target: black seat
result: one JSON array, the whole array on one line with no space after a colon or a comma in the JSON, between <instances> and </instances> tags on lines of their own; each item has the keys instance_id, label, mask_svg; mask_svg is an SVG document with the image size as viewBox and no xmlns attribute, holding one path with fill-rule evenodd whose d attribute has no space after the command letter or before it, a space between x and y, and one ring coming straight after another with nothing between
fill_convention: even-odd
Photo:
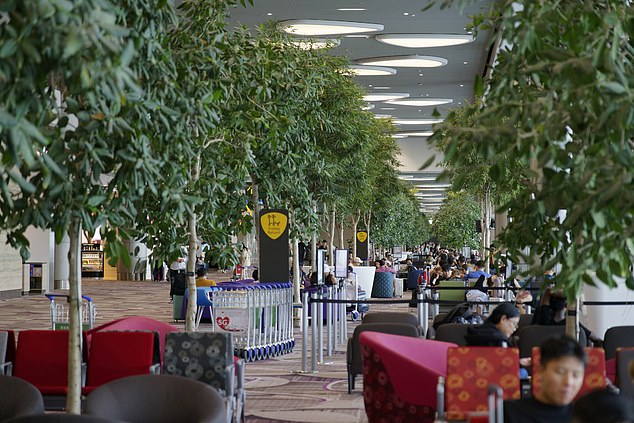
<instances>
[{"instance_id":1,"label":"black seat","mask_svg":"<svg viewBox=\"0 0 634 423\"><path fill-rule=\"evenodd\" d=\"M467 346L465 335L467 334L468 328L474 325L455 323L449 323L438 326L434 340L454 343L460 346Z\"/></svg>"},{"instance_id":2,"label":"black seat","mask_svg":"<svg viewBox=\"0 0 634 423\"><path fill-rule=\"evenodd\" d=\"M603 346L606 354L606 361L615 358L617 348L634 347L634 326L615 326L608 329L605 333Z\"/></svg>"},{"instance_id":3,"label":"black seat","mask_svg":"<svg viewBox=\"0 0 634 423\"><path fill-rule=\"evenodd\" d=\"M565 335L565 326L561 325L529 325L522 328L518 333L519 337L518 342L519 351L522 358L531 357L533 347L539 347L544 340L555 337L561 337ZM584 330L579 330L579 344L585 347L588 344Z\"/></svg>"},{"instance_id":4,"label":"black seat","mask_svg":"<svg viewBox=\"0 0 634 423\"><path fill-rule=\"evenodd\" d=\"M44 413L44 405L43 398L39 390L35 386L23 379L10 376L0 376L0 411L0 421L4 422L9 419L26 416L36 415Z\"/></svg>"},{"instance_id":5,"label":"black seat","mask_svg":"<svg viewBox=\"0 0 634 423\"><path fill-rule=\"evenodd\" d=\"M84 401L84 414L105 418L125 421L131 423L144 423L149 422L158 423L183 422L214 423L226 423L227 419L226 407L222 397L215 389L204 383L181 376L163 375L139 375L117 379L95 389Z\"/></svg>"},{"instance_id":6,"label":"black seat","mask_svg":"<svg viewBox=\"0 0 634 423\"><path fill-rule=\"evenodd\" d=\"M419 333L422 337L422 329L419 324L418 318L415 314L404 312L372 312L364 315L363 320L363 324L370 323L402 323L409 324L419 329Z\"/></svg>"}]
</instances>

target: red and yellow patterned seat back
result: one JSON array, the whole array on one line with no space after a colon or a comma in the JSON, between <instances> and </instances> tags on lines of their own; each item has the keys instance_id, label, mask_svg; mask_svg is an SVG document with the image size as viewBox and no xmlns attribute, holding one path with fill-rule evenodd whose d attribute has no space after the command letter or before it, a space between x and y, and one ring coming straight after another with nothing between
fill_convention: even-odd
<instances>
[{"instance_id":1,"label":"red and yellow patterned seat back","mask_svg":"<svg viewBox=\"0 0 634 423\"><path fill-rule=\"evenodd\" d=\"M494 383L503 389L505 399L520 399L519 363L519 351L515 348L487 347L459 347L448 349L447 366L447 376L445 384L445 397L447 420L466 420L470 413L484 413L488 411L488 387Z\"/></svg>"}]
</instances>

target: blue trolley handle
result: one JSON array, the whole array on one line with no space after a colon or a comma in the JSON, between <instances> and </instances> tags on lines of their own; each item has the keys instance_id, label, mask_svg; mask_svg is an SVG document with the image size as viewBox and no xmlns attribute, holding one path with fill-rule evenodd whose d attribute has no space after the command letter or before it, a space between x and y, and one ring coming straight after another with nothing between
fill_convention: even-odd
<instances>
[{"instance_id":1,"label":"blue trolley handle","mask_svg":"<svg viewBox=\"0 0 634 423\"><path fill-rule=\"evenodd\" d=\"M50 301L54 301L55 298L59 298L62 297L66 298L67 302L69 301L70 296L67 294L45 294L45 295ZM84 295L82 295L82 299L86 300L87 302L91 303L92 301L91 297Z\"/></svg>"}]
</instances>

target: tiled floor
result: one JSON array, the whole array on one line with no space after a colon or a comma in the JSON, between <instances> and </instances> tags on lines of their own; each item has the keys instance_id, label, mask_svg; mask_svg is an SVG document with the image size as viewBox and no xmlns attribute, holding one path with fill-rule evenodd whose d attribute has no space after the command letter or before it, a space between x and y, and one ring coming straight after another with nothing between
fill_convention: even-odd
<instances>
[{"instance_id":1,"label":"tiled floor","mask_svg":"<svg viewBox=\"0 0 634 423\"><path fill-rule=\"evenodd\" d=\"M366 422L363 402L361 376L357 382L357 388L352 395L347 394L347 382L345 358L345 343L338 345L332 357L324 357L325 364L319 365L317 373L299 373L302 365L301 348L301 334L296 330L295 334L297 345L294 352L275 358L247 364L246 370L247 388L247 398L246 407L247 421L254 422L300 421L305 422ZM172 307L169 303L169 284L146 281L106 281L86 279L83 283L83 294L91 297L96 307L96 324L99 325L124 316L142 315L172 324L183 330L183 323L174 323L172 319ZM16 299L0 300L0 328L8 328L16 330L50 328L50 313L49 300L42 295L28 295ZM371 305L372 310L408 310L405 304L391 305ZM217 280L229 279L227 275L222 273L209 276ZM349 322L348 326L350 335L356 322ZM201 330L209 330L209 324L202 323Z\"/></svg>"}]
</instances>

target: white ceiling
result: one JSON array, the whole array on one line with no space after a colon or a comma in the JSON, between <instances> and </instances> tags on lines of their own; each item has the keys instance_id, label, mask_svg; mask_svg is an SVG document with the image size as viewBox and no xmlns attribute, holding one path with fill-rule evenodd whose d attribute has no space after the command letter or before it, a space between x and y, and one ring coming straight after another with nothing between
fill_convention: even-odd
<instances>
[{"instance_id":1,"label":"white ceiling","mask_svg":"<svg viewBox=\"0 0 634 423\"><path fill-rule=\"evenodd\" d=\"M340 44L332 50L332 54L348 56L353 61L381 56L412 55L438 56L448 60L447 65L435 68L407 68L390 66L397 69L397 74L389 76L356 76L357 81L366 88L368 93L408 93L410 97L453 98L452 104L436 106L441 115L445 116L451 108L459 107L473 97L473 86L476 75L482 74L489 54L489 33L481 32L474 42L458 46L430 48L406 48L382 43L374 39L375 34L414 34L418 33L463 34L472 14L489 9L492 0L477 1L474 5L467 5L462 12L456 7L442 10L437 6L422 12L428 1L394 0L256 0L253 6L232 8L230 22L253 27L270 20L309 19L365 22L385 25L383 31L364 33L365 37L330 36L326 38L340 38ZM402 150L400 171L405 181L411 177L430 179L438 175L441 170L438 165L442 159L440 154L427 145L426 137L410 137L396 140ZM373 113L401 118L431 118L434 107L405 106L374 102ZM431 214L438 206L438 202L425 195L421 200L421 209ZM398 131L422 131L431 129L430 125L397 125ZM437 156L434 163L423 171L417 170L433 155ZM340 8L362 8L366 11L341 11ZM438 193L423 187L417 187L422 193ZM445 184L431 181L424 185ZM390 87L383 90L377 87Z\"/></svg>"}]
</instances>

